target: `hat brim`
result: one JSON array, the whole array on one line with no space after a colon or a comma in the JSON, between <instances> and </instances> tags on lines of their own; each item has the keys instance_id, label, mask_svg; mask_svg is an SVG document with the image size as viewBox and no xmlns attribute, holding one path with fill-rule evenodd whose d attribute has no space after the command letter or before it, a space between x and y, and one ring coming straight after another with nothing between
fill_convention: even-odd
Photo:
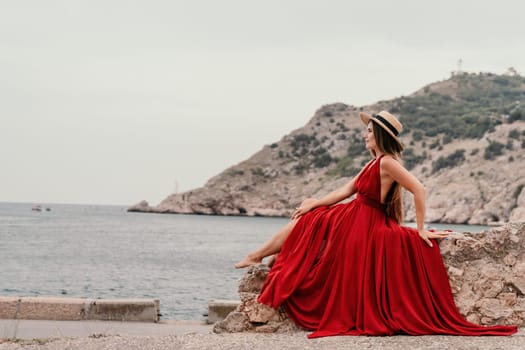
<instances>
[{"instance_id":1,"label":"hat brim","mask_svg":"<svg viewBox=\"0 0 525 350\"><path fill-rule=\"evenodd\" d=\"M402 144L398 137L381 121L373 116L368 114L364 112L360 112L359 114L362 121L366 126L371 121L372 121L382 127L387 133L391 135L398 144L402 146Z\"/></svg>"}]
</instances>

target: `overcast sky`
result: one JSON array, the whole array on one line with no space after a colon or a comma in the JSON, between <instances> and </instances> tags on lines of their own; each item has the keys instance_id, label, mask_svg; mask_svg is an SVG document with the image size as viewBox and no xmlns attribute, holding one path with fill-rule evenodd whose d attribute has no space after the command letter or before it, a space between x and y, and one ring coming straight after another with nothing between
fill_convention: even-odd
<instances>
[{"instance_id":1,"label":"overcast sky","mask_svg":"<svg viewBox=\"0 0 525 350\"><path fill-rule=\"evenodd\" d=\"M244 159L293 130L304 125L323 104L342 102L359 106L412 93L426 84L448 78L461 58L464 71L502 73L511 66L523 74L525 67L524 23L525 3L521 1L401 0L393 1L311 0L164 0L88 0L84 1L68 0L2 0L0 4L0 201L42 203L133 204L144 198L155 205L170 193L200 187L212 176Z\"/></svg>"}]
</instances>

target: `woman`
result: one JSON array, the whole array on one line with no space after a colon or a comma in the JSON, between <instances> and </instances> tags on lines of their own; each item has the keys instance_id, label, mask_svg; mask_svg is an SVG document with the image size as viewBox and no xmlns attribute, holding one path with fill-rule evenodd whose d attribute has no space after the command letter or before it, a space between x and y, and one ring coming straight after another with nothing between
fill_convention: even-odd
<instances>
[{"instance_id":1,"label":"woman","mask_svg":"<svg viewBox=\"0 0 525 350\"><path fill-rule=\"evenodd\" d=\"M280 252L264 284L258 301L275 308L283 305L287 313L299 326L312 331L310 338L337 335L447 334L454 335L509 335L517 331L516 326L502 326L484 327L469 323L461 316L456 308L439 248L432 240L447 237L447 232L430 232L424 228L425 204L425 190L422 184L400 164L400 158L403 148L398 138L403 126L395 117L385 110L375 115L359 114L366 127L365 143L373 158L349 183L319 200L307 199L295 210L289 223L258 249L235 265L240 268L259 263L265 257ZM400 226L403 216L402 209L401 186L413 193L416 212L417 229ZM348 203L337 203L357 193L356 198Z\"/></svg>"}]
</instances>

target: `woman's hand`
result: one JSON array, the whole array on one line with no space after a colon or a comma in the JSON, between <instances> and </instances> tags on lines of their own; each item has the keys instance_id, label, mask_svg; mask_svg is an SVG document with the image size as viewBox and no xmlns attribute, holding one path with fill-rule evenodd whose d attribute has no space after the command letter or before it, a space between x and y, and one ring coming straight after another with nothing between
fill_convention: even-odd
<instances>
[{"instance_id":1,"label":"woman's hand","mask_svg":"<svg viewBox=\"0 0 525 350\"><path fill-rule=\"evenodd\" d=\"M316 207L317 199L313 198L308 198L304 200L303 201L300 206L296 208L291 217L292 220L298 219L298 218L311 210Z\"/></svg>"},{"instance_id":2,"label":"woman's hand","mask_svg":"<svg viewBox=\"0 0 525 350\"><path fill-rule=\"evenodd\" d=\"M419 230L418 228L418 231L420 238L424 240L426 244L432 247L433 245L431 241L431 239L441 239L446 238L449 234L449 232L443 231L431 231L424 229Z\"/></svg>"}]
</instances>

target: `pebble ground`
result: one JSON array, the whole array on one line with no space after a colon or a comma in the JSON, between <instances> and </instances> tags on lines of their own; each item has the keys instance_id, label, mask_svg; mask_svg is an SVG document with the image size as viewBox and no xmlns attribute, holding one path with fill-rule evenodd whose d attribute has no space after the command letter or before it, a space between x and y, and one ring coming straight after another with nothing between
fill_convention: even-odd
<instances>
[{"instance_id":1,"label":"pebble ground","mask_svg":"<svg viewBox=\"0 0 525 350\"><path fill-rule=\"evenodd\" d=\"M360 337L351 336L310 339L305 338L307 333L301 332L286 334L263 334L247 333L225 334L202 334L194 333L179 335L155 336L143 336L139 337L114 335L106 336L101 334L80 338L67 338L24 341L20 340L0 340L0 350L35 349L41 350L76 349L90 350L101 349L138 349L142 350L153 349L212 349L216 350L245 349L263 350L284 349L387 349L398 350L419 349L492 350L525 350L525 330L521 329L517 334L509 337L502 337L424 336Z\"/></svg>"}]
</instances>

